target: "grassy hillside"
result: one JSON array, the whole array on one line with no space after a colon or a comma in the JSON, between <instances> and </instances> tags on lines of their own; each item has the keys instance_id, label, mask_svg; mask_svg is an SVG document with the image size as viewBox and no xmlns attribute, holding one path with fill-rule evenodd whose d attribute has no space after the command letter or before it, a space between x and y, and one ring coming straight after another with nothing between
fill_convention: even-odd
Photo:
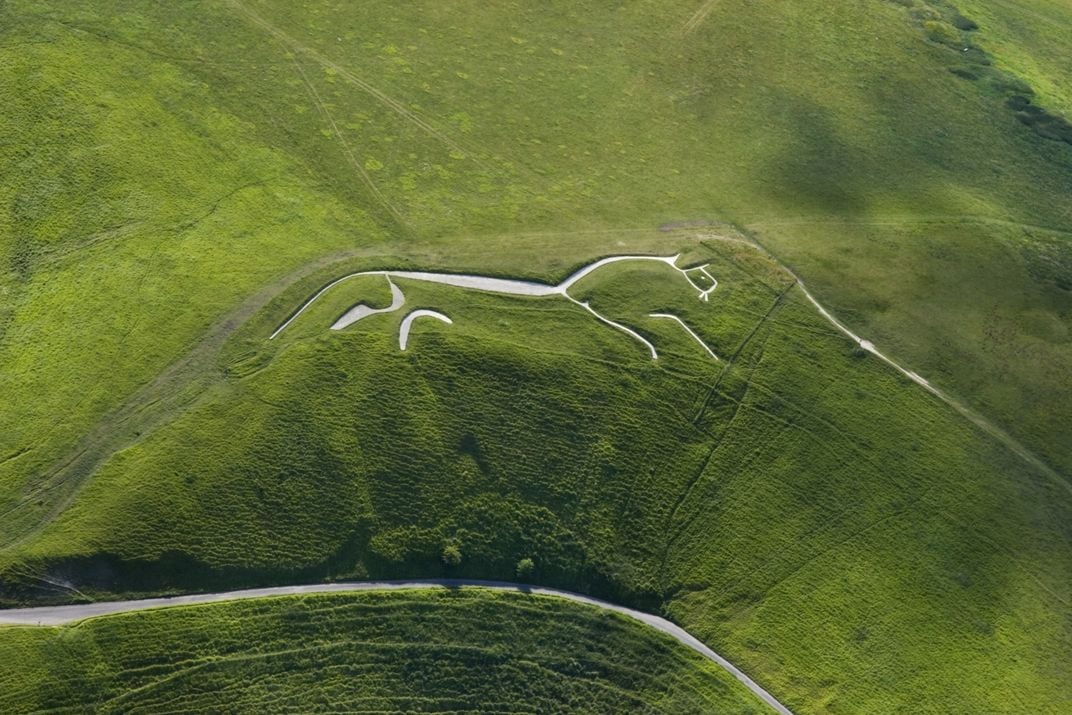
<instances>
[{"instance_id":1,"label":"grassy hillside","mask_svg":"<svg viewBox=\"0 0 1072 715\"><path fill-rule=\"evenodd\" d=\"M408 352L399 352L396 335L402 312L373 317L335 334L326 327L354 301L387 304L386 281L373 276L337 286L273 342L258 341L193 408L106 462L67 511L7 556L8 596L39 598L163 591L338 577L464 576L511 579L520 559L533 559L538 581L606 595L667 613L714 645L801 712L899 711L925 703L941 711L1044 712L1065 701L1071 651L1063 631L1072 574L1067 547L1068 485L1036 473L957 414L854 346L820 317L784 272L747 244L714 240L691 248L682 262L704 263L721 284L707 305L668 266L618 263L578 283L573 293L613 319L636 326L658 346L661 360L653 362L643 346L562 299L503 297L398 280L411 306L443 310L455 324L416 323ZM658 310L678 314L723 358L717 363L678 328L645 316Z\"/></svg>"},{"instance_id":2,"label":"grassy hillside","mask_svg":"<svg viewBox=\"0 0 1072 715\"><path fill-rule=\"evenodd\" d=\"M6 665L0 677L0 708L9 713L49 711L115 713L202 712L308 712L328 708L345 712L718 713L741 715L765 712L765 706L719 667L669 638L626 618L549 597L500 594L469 589L454 593L434 591L268 599L101 617L63 628L0 628L0 652Z\"/></svg>"},{"instance_id":3,"label":"grassy hillside","mask_svg":"<svg viewBox=\"0 0 1072 715\"><path fill-rule=\"evenodd\" d=\"M885 119L898 123L900 139L890 144L905 152L916 146L939 167L954 171L938 184L962 193L956 200L880 201L856 215L834 206L826 216L762 216L748 222L753 234L793 266L840 316L937 383L955 392L1031 446L1066 476L1072 468L1066 435L1072 427L1070 382L1062 377L1072 370L1069 327L1072 314L1072 232L1067 218L1049 212L1052 207L1068 205L1072 134L1067 89L1072 78L1066 47L1072 10L1065 2L990 3L901 2L923 48L935 59L933 80L947 85L946 101L905 90ZM989 131L1004 124L1012 131L1001 141ZM891 156L877 164L884 170L901 162ZM1038 114L1013 110L1026 100ZM1050 169L1029 179L1021 171L1034 172L1048 164ZM841 187L845 176L839 166L832 174ZM1021 143L1032 134L1035 150ZM885 78L890 59L878 75ZM1011 137L1021 146L1004 144Z\"/></svg>"},{"instance_id":4,"label":"grassy hillside","mask_svg":"<svg viewBox=\"0 0 1072 715\"><path fill-rule=\"evenodd\" d=\"M1072 323L1072 145L1039 134L1007 101L1026 84L1045 111L1064 112L1060 2L960 7L979 29L960 29L949 4L874 0L581 2L293 3L211 0L179 4L116 0L89 5L10 0L0 6L0 166L0 535L3 597L23 600L325 578L449 573L511 578L521 557L537 562L536 579L667 611L801 712L1061 712L1072 697L1070 512ZM598 255L684 251L688 262L710 262L721 287L705 305L668 269L619 265L589 277L575 295L653 340L663 357L653 364L639 344L562 299L513 299L405 283L411 307L436 307L455 324L417 323L410 352L397 352L398 314L376 317L337 334L325 327L356 300L390 301L383 281L358 279L330 293L275 342L264 338L314 290L349 270L390 268L463 271L553 281ZM756 237L857 331L1001 425L1057 469L1057 477L1035 471L944 405L853 346L819 317L787 274L751 247L697 236ZM723 360L716 364L674 324L647 314L669 310L681 316Z\"/></svg>"},{"instance_id":5,"label":"grassy hillside","mask_svg":"<svg viewBox=\"0 0 1072 715\"><path fill-rule=\"evenodd\" d=\"M882 2L807 2L778 7L732 0L707 5L697 24L693 2L634 3L610 13L599 2L526 5L364 3L354 8L211 0L178 6L131 0L63 7L21 0L5 4L4 128L5 260L2 376L15 408L3 415L0 471L10 508L33 481L70 457L79 438L126 396L166 367L242 300L313 259L346 251L399 252L434 237L486 236L486 244L517 252L533 232L644 228L675 221L721 218L749 226L861 327L997 419L1067 474L1072 464L1066 441L1072 396L1046 372L1069 367L1067 274L1072 148L1042 139L1020 124L994 91L950 73L962 60L947 46L929 40L904 6ZM1014 301L993 294L990 256L1010 266L998 282ZM960 302L973 314L953 331L940 317L957 313ZM979 385L983 374L1014 388L995 395ZM986 25L976 34L982 46L997 32ZM963 356L952 364L930 357L941 352ZM1024 312L1035 314L1027 332L1018 317ZM1040 399L1051 420L1038 420ZM930 286L943 295L936 311Z\"/></svg>"},{"instance_id":6,"label":"grassy hillside","mask_svg":"<svg viewBox=\"0 0 1072 715\"><path fill-rule=\"evenodd\" d=\"M981 2L977 0L960 0L958 6L979 25L979 44L986 49L999 65L1023 79L1039 96L1042 102L1056 109L1066 117L1072 116L1072 91L1067 80L1072 76L1072 41L1067 30L1072 8L1066 0L1031 0L1014 3L1003 0L995 2Z\"/></svg>"}]
</instances>

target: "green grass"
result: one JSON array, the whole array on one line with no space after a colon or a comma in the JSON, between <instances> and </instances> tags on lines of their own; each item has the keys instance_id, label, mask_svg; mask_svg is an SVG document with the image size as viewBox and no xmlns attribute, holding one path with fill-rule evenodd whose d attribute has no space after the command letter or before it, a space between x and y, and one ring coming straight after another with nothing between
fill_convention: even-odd
<instances>
[{"instance_id":1,"label":"green grass","mask_svg":"<svg viewBox=\"0 0 1072 715\"><path fill-rule=\"evenodd\" d=\"M709 262L721 285L709 304L701 303L670 268L647 264L609 266L577 286L574 295L653 338L663 357L654 364L643 347L561 299L518 299L401 281L411 307L432 307L451 315L455 324L417 323L409 352L399 353L395 336L401 313L372 318L334 334L325 328L353 301L387 302L382 279L358 279L339 287L242 364L254 367L220 380L191 410L106 462L68 510L8 557L9 597L68 597L41 577L94 596L320 579L443 575L511 579L519 559L532 558L538 581L601 594L666 613L721 650L801 712L911 711L921 702L943 711L1061 711L1071 653L1063 631L1072 573L1067 554L1068 485L1036 473L945 406L876 360L856 355L850 343L819 317L783 272L750 247L718 241L692 249L684 260ZM643 317L657 309L679 313L731 365L715 363L671 325ZM441 558L450 546L459 550L462 562L452 567ZM1035 665L1011 669L1011 658Z\"/></svg>"},{"instance_id":2,"label":"green grass","mask_svg":"<svg viewBox=\"0 0 1072 715\"><path fill-rule=\"evenodd\" d=\"M959 4L963 11L980 25L980 44L990 52L1000 66L1014 73L1028 83L1044 102L1067 116L1072 115L1072 92L1069 88L1067 79L1072 73L1072 43L1066 30L1070 9L1068 3L1063 0L1032 0L1014 3L1004 0L983 3L976 0L960 0Z\"/></svg>"},{"instance_id":3,"label":"green grass","mask_svg":"<svg viewBox=\"0 0 1072 715\"><path fill-rule=\"evenodd\" d=\"M1018 121L999 85L954 74L966 61L927 20L924 3L721 0L695 25L699 2L571 3L309 3L115 0L88 7L15 0L0 6L0 198L0 532L3 596L11 601L68 598L40 578L101 594L169 591L342 576L466 574L509 578L520 558L534 559L537 579L664 610L734 660L799 712L1058 712L1069 709L1071 575L1068 484L1036 473L963 419L835 334L772 263L736 244L695 245L697 231L737 235L727 226L659 233L657 225L701 219L734 223L787 263L855 330L1002 426L1065 476L1072 473L1069 315L1072 147L1043 137ZM645 332L666 354L653 365L640 346L563 301L510 299L407 284L412 304L441 308L456 324L417 323L410 353L397 353L395 314L331 335L324 327L355 299L388 300L382 282L357 280L331 293L277 342L263 340L313 290L349 270L404 266L556 280L597 255L682 250L714 263L721 286L707 307L680 291L680 279L655 269L609 268L578 288L600 310ZM1063 4L1034 0L1025 7L967 2L958 9L981 25L970 37L998 70L1033 86L1039 107L1068 114ZM643 317L660 308L681 313L732 366L713 365L674 325ZM440 556L450 546L463 554L450 570Z\"/></svg>"},{"instance_id":4,"label":"green grass","mask_svg":"<svg viewBox=\"0 0 1072 715\"><path fill-rule=\"evenodd\" d=\"M1072 384L1065 377L1072 368L1072 353L1069 349L1069 317L1072 313L1072 249L1068 234L1034 227L942 219L918 221L906 216L880 221L791 221L755 225L755 235L774 249L792 255L795 270L806 276L820 276L810 285L828 307L858 333L941 387L954 386L977 410L1000 423L1067 475L1070 463L1065 436L1072 430ZM780 237L792 230L792 246Z\"/></svg>"},{"instance_id":5,"label":"green grass","mask_svg":"<svg viewBox=\"0 0 1072 715\"><path fill-rule=\"evenodd\" d=\"M4 96L13 100L0 118L7 140L3 151L5 210L1 253L4 257L0 322L0 385L7 407L0 415L0 449L4 509L125 394L147 382L237 303L294 266L352 245L348 230L374 231L360 209L344 207L302 178L294 159L245 138L241 122L214 109L200 88L166 65L145 63L135 51L73 36L61 28L53 28L54 42L17 43L6 51L12 63L3 74ZM315 232L318 242L294 240L296 232ZM15 36L34 27L20 23L9 32Z\"/></svg>"},{"instance_id":6,"label":"green grass","mask_svg":"<svg viewBox=\"0 0 1072 715\"><path fill-rule=\"evenodd\" d=\"M100 617L62 628L0 628L0 649L5 665L0 680L0 706L7 712L157 713L162 712L308 712L325 710L353 712L590 713L762 713L766 707L725 671L672 639L627 618L555 598L467 589L456 592L430 591L275 598Z\"/></svg>"},{"instance_id":7,"label":"green grass","mask_svg":"<svg viewBox=\"0 0 1072 715\"><path fill-rule=\"evenodd\" d=\"M690 2L640 4L613 14L587 3L548 8L366 4L348 15L322 9L291 17L286 7L254 2L246 6L290 37L282 43L226 2L204 2L180 9L131 0L96 9L56 8L23 1L6 5L10 67L5 114L7 193L14 209L9 215L5 388L21 408L4 423L3 482L17 489L54 463L98 417L165 366L243 295L311 257L391 238L396 253L428 237L480 234L514 252L528 230L651 226L671 220L721 216L748 225L797 218L884 220L889 215L983 217L1072 229L1068 208L1070 150L1033 137L996 98L941 69L953 61L948 48L927 42L901 7L879 3L808 3L775 9L727 0L685 39L677 31L694 10ZM795 225L769 230L772 247L806 271L827 295L860 310L860 282L834 289L839 276L824 265L844 250L841 242L800 236ZM1021 429L1030 413L1012 397L997 405L1003 424L1067 472L1071 458L1059 431ZM988 351L974 334L957 341L957 348L992 372L1030 347L1014 336ZM915 362L950 339L932 326L907 321L913 328L908 336L885 329L879 337L923 346L904 355ZM439 140L353 82L368 82L432 125ZM880 297L905 315L930 310L926 297L889 291ZM975 400L973 373L952 374L945 386ZM970 303L988 295L980 281L948 282ZM929 253L910 243L903 264L930 265ZM1031 306L1062 322L1068 311L1045 299ZM858 257L862 282L885 265ZM1003 240L971 221L966 229L991 244ZM973 254L958 251L953 258L962 272L971 271ZM131 297L130 285L152 290L153 305ZM1050 388L1045 374L1026 375L1036 392ZM1049 343L1067 360L1067 339ZM16 148L46 146L27 159ZM180 299L189 307L178 316L169 310ZM984 25L979 43L998 35Z\"/></svg>"}]
</instances>

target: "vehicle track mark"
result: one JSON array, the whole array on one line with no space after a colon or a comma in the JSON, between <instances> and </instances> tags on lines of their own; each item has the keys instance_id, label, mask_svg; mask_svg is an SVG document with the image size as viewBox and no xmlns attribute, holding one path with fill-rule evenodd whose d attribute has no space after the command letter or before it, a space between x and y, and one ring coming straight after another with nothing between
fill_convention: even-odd
<instances>
[{"instance_id":1,"label":"vehicle track mark","mask_svg":"<svg viewBox=\"0 0 1072 715\"><path fill-rule=\"evenodd\" d=\"M275 38L290 50L306 55L322 66L331 69L351 84L357 87L409 123L453 150L480 163L473 152L464 148L399 101L315 49L300 42L256 13L238 0L226 0L227 4L254 24Z\"/></svg>"},{"instance_id":2,"label":"vehicle track mark","mask_svg":"<svg viewBox=\"0 0 1072 715\"><path fill-rule=\"evenodd\" d=\"M701 6L680 28L679 33L684 36L691 34L702 25L717 5L720 0L707 0Z\"/></svg>"},{"instance_id":3,"label":"vehicle track mark","mask_svg":"<svg viewBox=\"0 0 1072 715\"><path fill-rule=\"evenodd\" d=\"M404 227L409 227L400 211L392 204L374 183L346 140L333 117L296 57L291 57L292 61L310 97L313 101L321 115L330 125L343 151L345 158L359 176L366 187L378 203L385 208L392 217Z\"/></svg>"}]
</instances>

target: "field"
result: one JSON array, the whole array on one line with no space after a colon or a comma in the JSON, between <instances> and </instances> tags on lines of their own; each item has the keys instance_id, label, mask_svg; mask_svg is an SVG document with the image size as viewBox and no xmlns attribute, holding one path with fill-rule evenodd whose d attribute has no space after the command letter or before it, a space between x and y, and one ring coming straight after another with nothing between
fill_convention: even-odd
<instances>
[{"instance_id":1,"label":"field","mask_svg":"<svg viewBox=\"0 0 1072 715\"><path fill-rule=\"evenodd\" d=\"M1067 485L1038 474L943 405L852 344L814 312L786 273L747 244L713 240L687 250L681 265L705 264L721 284L708 305L668 266L624 263L601 268L573 290L611 318L640 326L661 352L655 363L641 345L559 298L513 298L399 280L411 305L436 308L453 318L455 324L417 323L409 352L397 350L399 313L374 317L336 334L326 327L356 300L387 304L386 282L372 276L338 286L259 352L244 354L237 372L211 386L190 411L107 461L66 511L20 548L8 572L20 598L69 595L51 584L77 584L77 596L122 591L154 592L342 577L460 576L511 579L521 559L533 559L537 580L665 611L802 711L818 702L830 710L908 709L922 697L938 706L1044 710L1063 692L1068 650L1060 617L1071 582L1063 535L1068 519ZM637 318L658 310L679 314L723 360L715 362L674 326ZM1060 652L1055 671L1008 671L1003 659L1012 653L1039 663ZM940 633L942 659L931 657Z\"/></svg>"},{"instance_id":2,"label":"field","mask_svg":"<svg viewBox=\"0 0 1072 715\"><path fill-rule=\"evenodd\" d=\"M0 597L8 604L346 578L456 575L513 580L522 558L534 561L533 579L665 613L746 671L796 712L1061 712L1072 708L1072 531L1072 339L1072 144L1044 134L1058 124L1025 119L1021 96L1052 118L1068 115L1067 6L1053 0L1014 4L803 0L789 4L642 0L613 7L599 2L292 3L208 0L177 5L128 0L66 5L16 0L0 4L0 167L0 523ZM583 280L572 295L652 341L661 358L566 299L507 297L400 279L409 307L441 310L455 322L417 321L408 352L398 351L399 313L376 316L338 333L326 328L356 301L386 307L391 297L384 279L356 278L329 291L274 341L266 338L316 290L350 271L393 269L465 272L554 283L601 255L681 253L680 266L707 265L720 284L706 304L667 266L616 263ZM786 266L854 330L1009 434L1048 466L1040 470L839 333L809 303ZM721 360L713 360L679 327L650 313L678 315Z\"/></svg>"},{"instance_id":3,"label":"field","mask_svg":"<svg viewBox=\"0 0 1072 715\"><path fill-rule=\"evenodd\" d=\"M608 712L669 713L698 712L743 715L762 712L760 703L722 670L660 633L652 632L625 618L548 597L499 594L468 589L457 593L422 591L386 594L292 597L103 617L60 628L0 628L0 652L6 665L0 677L0 706L6 712L49 711L117 713L202 712L306 712L326 708L356 712L450 712L513 713Z\"/></svg>"}]
</instances>

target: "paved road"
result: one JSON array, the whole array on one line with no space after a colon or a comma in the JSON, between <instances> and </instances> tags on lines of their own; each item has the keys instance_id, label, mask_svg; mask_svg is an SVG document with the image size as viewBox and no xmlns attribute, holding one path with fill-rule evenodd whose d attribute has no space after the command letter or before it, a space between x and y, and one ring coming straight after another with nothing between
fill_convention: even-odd
<instances>
[{"instance_id":1,"label":"paved road","mask_svg":"<svg viewBox=\"0 0 1072 715\"><path fill-rule=\"evenodd\" d=\"M683 629L663 618L584 595L558 589L489 581L448 579L327 583L276 587L139 600L96 602L84 604L0 610L0 624L21 625L61 625L97 616L171 606L200 604L253 598L302 594L413 589L475 587L553 596L625 615L669 635L723 668L780 715L792 715L791 711L731 663L713 651Z\"/></svg>"}]
</instances>

